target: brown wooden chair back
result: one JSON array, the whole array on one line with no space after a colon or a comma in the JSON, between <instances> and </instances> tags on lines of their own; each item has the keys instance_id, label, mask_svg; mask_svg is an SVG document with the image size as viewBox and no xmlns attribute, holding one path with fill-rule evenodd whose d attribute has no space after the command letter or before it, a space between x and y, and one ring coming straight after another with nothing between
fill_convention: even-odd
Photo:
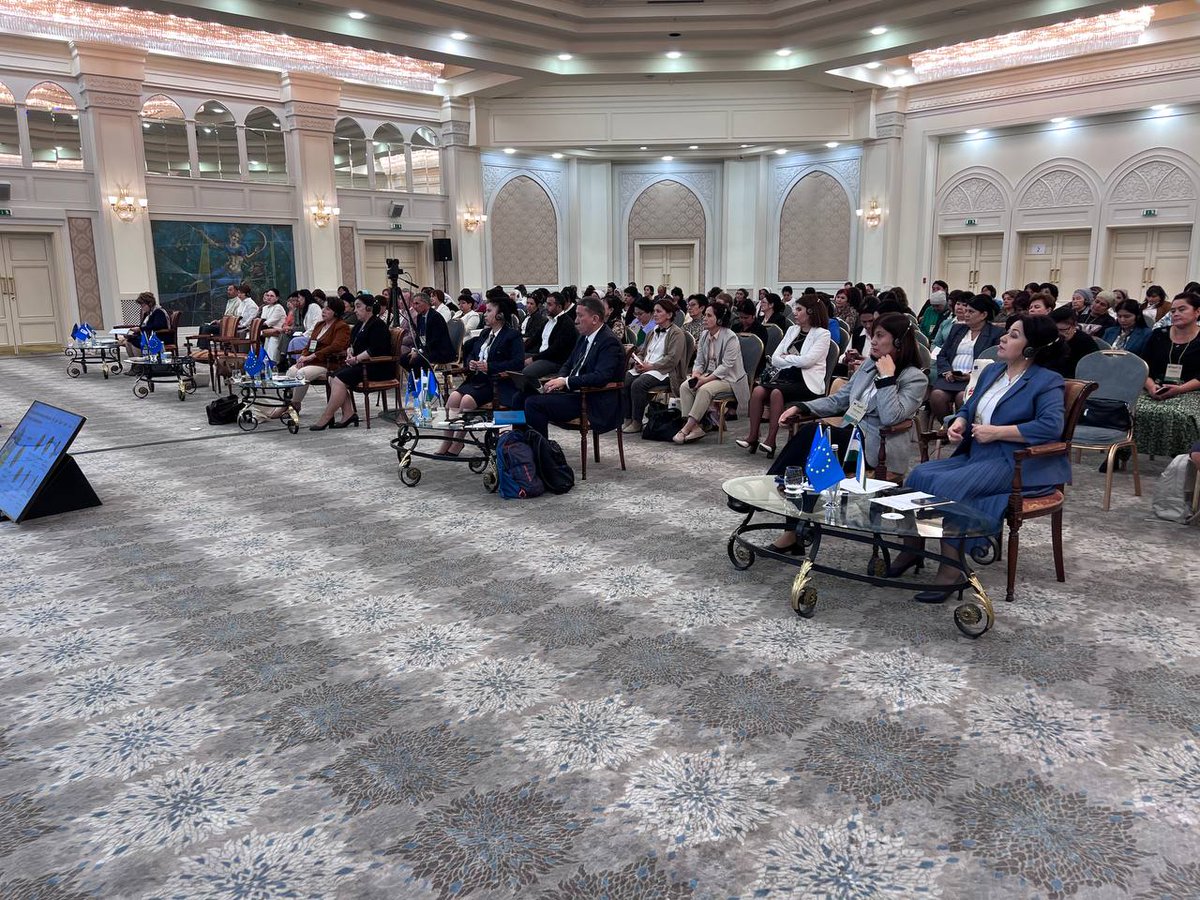
<instances>
[{"instance_id":1,"label":"brown wooden chair back","mask_svg":"<svg viewBox=\"0 0 1200 900\"><path fill-rule=\"evenodd\" d=\"M239 320L239 317L235 315L222 316L220 320L220 325L219 338L227 340L236 337Z\"/></svg>"},{"instance_id":2,"label":"brown wooden chair back","mask_svg":"<svg viewBox=\"0 0 1200 900\"><path fill-rule=\"evenodd\" d=\"M1073 438L1074 432L1083 411L1087 397L1099 386L1094 382L1072 379L1065 379L1064 400L1064 425L1061 440L1069 443Z\"/></svg>"}]
</instances>

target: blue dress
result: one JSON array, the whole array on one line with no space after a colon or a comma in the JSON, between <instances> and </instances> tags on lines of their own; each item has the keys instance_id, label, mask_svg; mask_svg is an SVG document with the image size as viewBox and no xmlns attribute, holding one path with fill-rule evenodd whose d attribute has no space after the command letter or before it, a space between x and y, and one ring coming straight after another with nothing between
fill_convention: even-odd
<instances>
[{"instance_id":1,"label":"blue dress","mask_svg":"<svg viewBox=\"0 0 1200 900\"><path fill-rule=\"evenodd\" d=\"M1005 372L1005 363L997 362L990 365L981 373L974 393L957 415L968 423L964 439L951 457L920 464L909 473L905 483L910 488L968 504L996 523L996 535L1000 532L1010 496L1015 465L1014 453L1026 446L1061 440L1064 422L1064 379L1056 373L1035 365L1031 366L1007 392L994 409L991 420L992 425L1016 425L1026 440L1025 444L1007 441L976 443L972 438L972 429L978 404L986 392ZM1071 466L1066 456L1026 459L1022 466L1023 492L1036 497L1071 481ZM967 540L965 550L981 542Z\"/></svg>"}]
</instances>

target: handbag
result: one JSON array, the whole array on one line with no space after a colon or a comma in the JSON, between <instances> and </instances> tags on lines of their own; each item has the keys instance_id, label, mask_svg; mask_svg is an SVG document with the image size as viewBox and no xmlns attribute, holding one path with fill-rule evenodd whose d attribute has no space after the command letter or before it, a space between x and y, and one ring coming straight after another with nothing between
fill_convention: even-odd
<instances>
[{"instance_id":1,"label":"handbag","mask_svg":"<svg viewBox=\"0 0 1200 900\"><path fill-rule=\"evenodd\" d=\"M233 424L236 420L241 403L239 399L231 395L224 395L206 405L206 413L209 425L218 425Z\"/></svg>"},{"instance_id":2,"label":"handbag","mask_svg":"<svg viewBox=\"0 0 1200 900\"><path fill-rule=\"evenodd\" d=\"M659 441L671 441L675 434L681 430L683 423L682 413L677 409L663 408L650 408L647 414L647 421L642 430L641 434L643 440Z\"/></svg>"},{"instance_id":3,"label":"handbag","mask_svg":"<svg viewBox=\"0 0 1200 900\"><path fill-rule=\"evenodd\" d=\"M1126 432L1132 427L1132 421L1127 404L1123 401L1116 399L1090 398L1085 402L1085 406L1080 419L1080 424L1091 427Z\"/></svg>"}]
</instances>

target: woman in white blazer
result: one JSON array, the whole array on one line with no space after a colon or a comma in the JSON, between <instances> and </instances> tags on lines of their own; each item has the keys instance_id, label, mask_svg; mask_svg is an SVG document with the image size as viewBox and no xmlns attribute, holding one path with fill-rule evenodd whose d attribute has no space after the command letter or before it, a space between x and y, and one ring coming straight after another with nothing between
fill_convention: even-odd
<instances>
[{"instance_id":1,"label":"woman in white blazer","mask_svg":"<svg viewBox=\"0 0 1200 900\"><path fill-rule=\"evenodd\" d=\"M786 404L815 399L825 395L829 351L832 341L828 328L829 320L827 308L815 294L800 295L795 305L794 325L790 327L772 355L769 367L763 372L761 384L755 388L751 396L749 435L735 442L753 454L761 447L769 459L774 457L780 416ZM766 442L759 444L759 434L764 414L768 410L768 434Z\"/></svg>"}]
</instances>

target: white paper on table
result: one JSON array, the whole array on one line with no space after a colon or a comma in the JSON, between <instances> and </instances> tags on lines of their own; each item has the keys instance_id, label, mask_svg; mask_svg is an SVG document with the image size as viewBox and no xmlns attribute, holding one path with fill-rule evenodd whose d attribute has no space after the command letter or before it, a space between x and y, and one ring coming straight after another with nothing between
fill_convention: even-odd
<instances>
[{"instance_id":1,"label":"white paper on table","mask_svg":"<svg viewBox=\"0 0 1200 900\"><path fill-rule=\"evenodd\" d=\"M860 485L857 479L853 478L844 478L840 484L841 489L852 494L869 494L878 492L888 488L896 487L893 482L868 478L866 482L865 488Z\"/></svg>"},{"instance_id":2,"label":"white paper on table","mask_svg":"<svg viewBox=\"0 0 1200 900\"><path fill-rule=\"evenodd\" d=\"M924 492L917 491L903 494L877 498L872 502L902 512L912 511L918 509L927 509L932 507L925 505L918 505L916 501L927 499L937 499L932 495ZM948 505L951 501L943 501ZM936 508L940 503L931 508Z\"/></svg>"},{"instance_id":3,"label":"white paper on table","mask_svg":"<svg viewBox=\"0 0 1200 900\"><path fill-rule=\"evenodd\" d=\"M915 522L918 535L925 538L941 538L944 536L943 517L935 517L933 518L917 518Z\"/></svg>"}]
</instances>

